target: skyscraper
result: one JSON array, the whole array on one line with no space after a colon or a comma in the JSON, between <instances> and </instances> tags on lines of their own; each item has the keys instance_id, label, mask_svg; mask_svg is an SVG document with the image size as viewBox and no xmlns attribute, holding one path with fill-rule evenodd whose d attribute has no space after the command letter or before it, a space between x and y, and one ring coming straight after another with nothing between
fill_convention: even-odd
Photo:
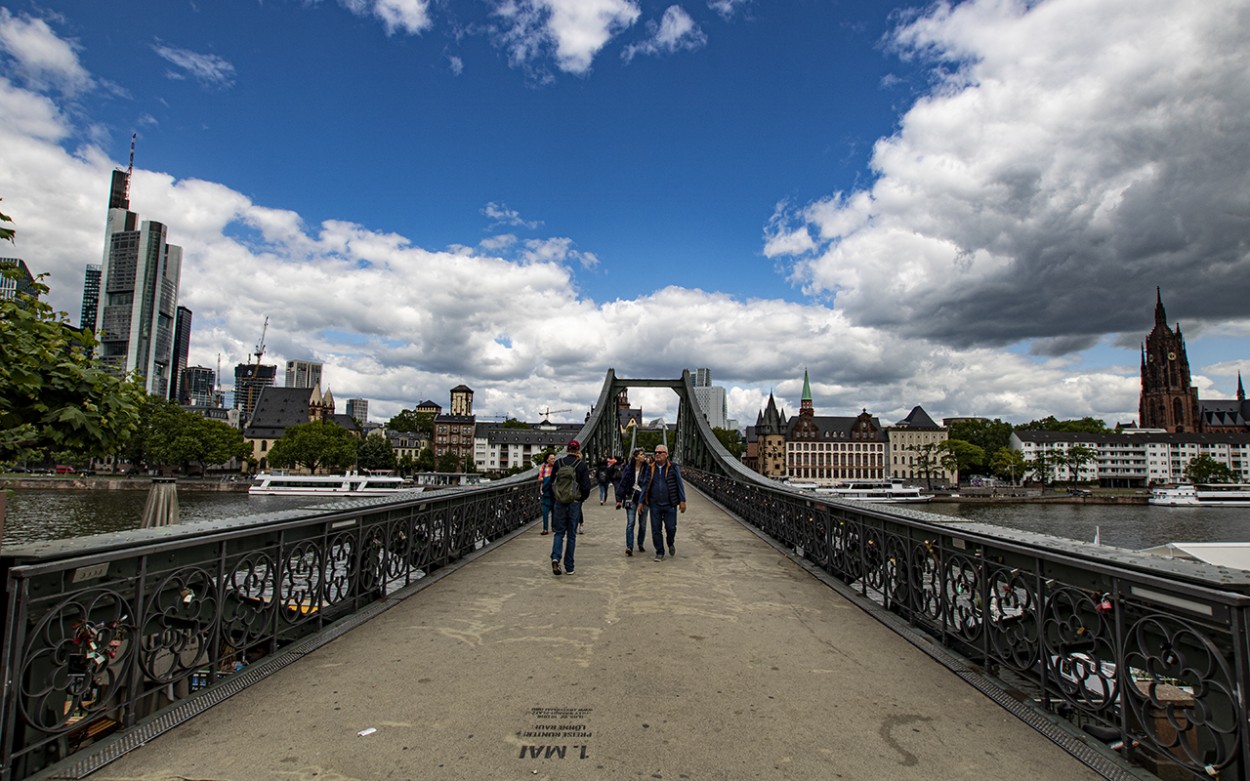
<instances>
[{"instance_id":1,"label":"skyscraper","mask_svg":"<svg viewBox=\"0 0 1250 781\"><path fill-rule=\"evenodd\" d=\"M359 425L364 426L368 421L368 406L369 402L365 399L359 398L348 399L346 406L346 414L356 420Z\"/></svg>"},{"instance_id":2,"label":"skyscraper","mask_svg":"<svg viewBox=\"0 0 1250 781\"><path fill-rule=\"evenodd\" d=\"M16 278L5 275L0 275L0 299L13 299L20 293L34 294L34 278L24 260L17 258L0 258L0 269L16 269Z\"/></svg>"},{"instance_id":3,"label":"skyscraper","mask_svg":"<svg viewBox=\"0 0 1250 781\"><path fill-rule=\"evenodd\" d=\"M193 366L185 368L182 372L179 384L179 403L199 407L215 407L215 386L216 378L214 370L206 367Z\"/></svg>"},{"instance_id":4,"label":"skyscraper","mask_svg":"<svg viewBox=\"0 0 1250 781\"><path fill-rule=\"evenodd\" d=\"M245 425L250 419L263 387L275 385L277 373L277 365L238 364L235 369L234 398L234 407L241 410L240 421Z\"/></svg>"},{"instance_id":5,"label":"skyscraper","mask_svg":"<svg viewBox=\"0 0 1250 781\"><path fill-rule=\"evenodd\" d=\"M185 307L179 306L176 311L175 330L175 339L173 349L173 366L169 399L175 401L180 401L183 396L180 386L184 371L187 367L192 320L192 311Z\"/></svg>"},{"instance_id":6,"label":"skyscraper","mask_svg":"<svg viewBox=\"0 0 1250 781\"><path fill-rule=\"evenodd\" d=\"M725 388L712 385L711 372L709 368L699 368L692 371L695 398L706 419L712 428L723 428L727 427L726 393Z\"/></svg>"},{"instance_id":7,"label":"skyscraper","mask_svg":"<svg viewBox=\"0 0 1250 781\"><path fill-rule=\"evenodd\" d=\"M87 264L85 268L82 302L79 328L85 330L94 330L96 326L102 267L97 264Z\"/></svg>"},{"instance_id":8,"label":"skyscraper","mask_svg":"<svg viewBox=\"0 0 1250 781\"><path fill-rule=\"evenodd\" d=\"M149 394L168 398L174 364L173 349L182 249L168 243L166 226L156 221L141 221L136 213L129 211L129 171L116 170L113 174L106 227L101 278L101 304L98 308L95 333L100 342L99 357L104 365L118 374L135 372Z\"/></svg>"},{"instance_id":9,"label":"skyscraper","mask_svg":"<svg viewBox=\"0 0 1250 781\"><path fill-rule=\"evenodd\" d=\"M285 382L285 387L316 388L321 385L323 364L321 362L304 360L289 360L286 365Z\"/></svg>"}]
</instances>

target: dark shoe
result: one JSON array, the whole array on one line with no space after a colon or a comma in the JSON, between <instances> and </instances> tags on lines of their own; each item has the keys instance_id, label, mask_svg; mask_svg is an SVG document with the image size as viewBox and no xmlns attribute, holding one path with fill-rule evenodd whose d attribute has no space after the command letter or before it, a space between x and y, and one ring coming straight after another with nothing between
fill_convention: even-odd
<instances>
[{"instance_id":1,"label":"dark shoe","mask_svg":"<svg viewBox=\"0 0 1250 781\"><path fill-rule=\"evenodd\" d=\"M675 557L675 546L673 545L669 545L668 548L668 555L671 557Z\"/></svg>"},{"instance_id":2,"label":"dark shoe","mask_svg":"<svg viewBox=\"0 0 1250 781\"><path fill-rule=\"evenodd\" d=\"M560 562L557 560L552 560L551 564L552 568L552 574L559 577L562 573Z\"/></svg>"},{"instance_id":3,"label":"dark shoe","mask_svg":"<svg viewBox=\"0 0 1250 781\"><path fill-rule=\"evenodd\" d=\"M626 555L632 557L634 551L630 548L626 548Z\"/></svg>"},{"instance_id":4,"label":"dark shoe","mask_svg":"<svg viewBox=\"0 0 1250 781\"><path fill-rule=\"evenodd\" d=\"M541 531L541 535L546 535L550 532L546 529L544 529Z\"/></svg>"},{"instance_id":5,"label":"dark shoe","mask_svg":"<svg viewBox=\"0 0 1250 781\"><path fill-rule=\"evenodd\" d=\"M639 545L637 549L639 553L645 553L645 548L641 545Z\"/></svg>"},{"instance_id":6,"label":"dark shoe","mask_svg":"<svg viewBox=\"0 0 1250 781\"><path fill-rule=\"evenodd\" d=\"M654 558L654 560L658 562L664 560L664 555L661 553L657 553Z\"/></svg>"},{"instance_id":7,"label":"dark shoe","mask_svg":"<svg viewBox=\"0 0 1250 781\"><path fill-rule=\"evenodd\" d=\"M572 576L575 574L573 570L569 570L564 573L567 576Z\"/></svg>"}]
</instances>

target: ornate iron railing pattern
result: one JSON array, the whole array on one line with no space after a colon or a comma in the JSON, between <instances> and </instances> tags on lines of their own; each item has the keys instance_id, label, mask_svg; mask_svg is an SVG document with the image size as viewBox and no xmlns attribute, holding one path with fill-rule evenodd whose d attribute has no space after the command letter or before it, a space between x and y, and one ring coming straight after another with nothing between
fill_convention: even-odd
<instances>
[{"instance_id":1,"label":"ornate iron railing pattern","mask_svg":"<svg viewBox=\"0 0 1250 781\"><path fill-rule=\"evenodd\" d=\"M166 540L167 529L125 533L129 547L93 552L87 539L64 555L24 555L21 548L6 550L2 559L7 597L2 661L4 670L2 779L20 779L60 759L108 728L128 727L203 688L229 680L253 662L419 580L428 573L535 519L540 509L531 478L515 478L480 488L417 494L404 501L349 501L278 519L266 515L216 532L211 522L182 526L179 539Z\"/></svg>"},{"instance_id":2,"label":"ornate iron railing pattern","mask_svg":"<svg viewBox=\"0 0 1250 781\"><path fill-rule=\"evenodd\" d=\"M725 474L686 469L687 478L724 507L857 592L1003 680L1007 686L1028 691L1039 706L1078 722L1114 730L1129 756L1149 768L1185 769L1195 778L1247 779L1247 701L1247 614L1250 604L1240 580L1236 591L1213 588L1157 570L1145 556L1136 566L1074 553L1077 544L1053 549L955 527L942 516L823 499Z\"/></svg>"}]
</instances>

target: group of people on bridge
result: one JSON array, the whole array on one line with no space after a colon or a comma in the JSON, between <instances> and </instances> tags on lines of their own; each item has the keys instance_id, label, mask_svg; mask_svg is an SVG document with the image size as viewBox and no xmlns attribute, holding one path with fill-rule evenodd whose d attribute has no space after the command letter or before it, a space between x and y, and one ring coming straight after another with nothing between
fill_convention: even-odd
<instances>
[{"instance_id":1,"label":"group of people on bridge","mask_svg":"<svg viewBox=\"0 0 1250 781\"><path fill-rule=\"evenodd\" d=\"M618 471L607 461L597 467L601 505L607 501L607 486L613 486L616 509L625 509L626 520L625 539L627 556L634 556L636 541L638 553L645 552L645 531L649 517L656 562L675 556L675 538L678 513L686 510L686 494L680 468L670 461L667 445L659 444L650 458L642 448L635 448L624 468ZM554 533L551 557L552 574L556 576L574 574L576 540L582 526L582 504L590 497L593 485L588 464L582 459L580 443L575 439L568 443L563 458L551 453L539 471L543 529L542 534Z\"/></svg>"}]
</instances>

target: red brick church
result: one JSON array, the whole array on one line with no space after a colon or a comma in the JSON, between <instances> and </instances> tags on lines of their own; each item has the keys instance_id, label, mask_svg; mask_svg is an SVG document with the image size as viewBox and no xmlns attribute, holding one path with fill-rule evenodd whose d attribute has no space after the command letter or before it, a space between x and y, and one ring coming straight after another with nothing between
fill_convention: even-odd
<instances>
[{"instance_id":1,"label":"red brick church","mask_svg":"<svg viewBox=\"0 0 1250 781\"><path fill-rule=\"evenodd\" d=\"M1141 428L1161 429L1171 432L1250 432L1250 409L1239 372L1236 400L1199 400L1197 388L1193 387L1185 344L1179 323L1174 330L1168 326L1160 292L1158 288L1154 326L1142 347L1141 368L1141 393L1139 405L1139 424Z\"/></svg>"}]
</instances>

